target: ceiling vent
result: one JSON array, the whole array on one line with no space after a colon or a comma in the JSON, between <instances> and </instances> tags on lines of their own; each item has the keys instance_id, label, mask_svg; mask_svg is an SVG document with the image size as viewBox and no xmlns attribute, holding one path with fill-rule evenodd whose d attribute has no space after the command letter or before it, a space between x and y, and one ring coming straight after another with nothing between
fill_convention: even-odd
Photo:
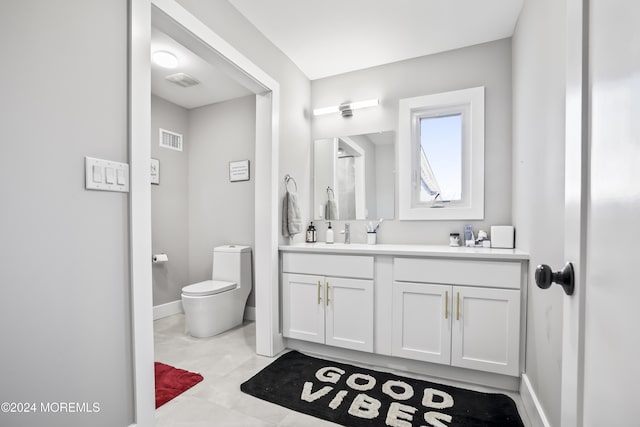
<instances>
[{"instance_id":1,"label":"ceiling vent","mask_svg":"<svg viewBox=\"0 0 640 427\"><path fill-rule=\"evenodd\" d=\"M160 147L174 150L179 151L183 151L183 135L176 133L160 128L159 131L159 143Z\"/></svg>"},{"instance_id":2,"label":"ceiling vent","mask_svg":"<svg viewBox=\"0 0 640 427\"><path fill-rule=\"evenodd\" d=\"M166 77L167 80L178 85L182 87L189 87L194 86L200 83L197 79L185 73L176 73Z\"/></svg>"}]
</instances>

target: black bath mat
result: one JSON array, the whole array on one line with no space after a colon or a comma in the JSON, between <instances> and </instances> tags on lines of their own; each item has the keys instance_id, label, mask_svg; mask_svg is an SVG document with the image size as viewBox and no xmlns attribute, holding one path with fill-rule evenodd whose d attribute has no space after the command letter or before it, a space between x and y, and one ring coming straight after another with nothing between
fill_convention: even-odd
<instances>
[{"instance_id":1,"label":"black bath mat","mask_svg":"<svg viewBox=\"0 0 640 427\"><path fill-rule=\"evenodd\" d=\"M290 409L346 426L415 427L421 426L444 427L524 427L513 400L503 394L487 394L400 376L307 356L294 350L282 356L240 386L243 392Z\"/></svg>"}]
</instances>

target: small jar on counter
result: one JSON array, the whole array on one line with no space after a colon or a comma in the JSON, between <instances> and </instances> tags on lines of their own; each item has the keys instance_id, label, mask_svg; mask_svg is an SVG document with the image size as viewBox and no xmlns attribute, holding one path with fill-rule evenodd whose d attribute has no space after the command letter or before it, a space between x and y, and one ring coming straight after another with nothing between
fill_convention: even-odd
<instances>
[{"instance_id":1,"label":"small jar on counter","mask_svg":"<svg viewBox=\"0 0 640 427\"><path fill-rule=\"evenodd\" d=\"M450 237L449 246L454 247L459 247L460 245L460 234L458 233L450 233Z\"/></svg>"}]
</instances>

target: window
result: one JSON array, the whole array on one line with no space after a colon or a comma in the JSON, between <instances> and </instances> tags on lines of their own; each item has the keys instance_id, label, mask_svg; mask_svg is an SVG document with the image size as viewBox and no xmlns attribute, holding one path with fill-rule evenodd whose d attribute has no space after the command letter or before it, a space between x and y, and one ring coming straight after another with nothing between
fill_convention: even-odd
<instances>
[{"instance_id":1,"label":"window","mask_svg":"<svg viewBox=\"0 0 640 427\"><path fill-rule=\"evenodd\" d=\"M419 203L432 202L438 197L443 201L460 201L462 193L462 172L461 168L462 150L462 113L454 113L440 116L434 116L420 117L419 122L420 166L420 184L417 188Z\"/></svg>"},{"instance_id":2,"label":"window","mask_svg":"<svg viewBox=\"0 0 640 427\"><path fill-rule=\"evenodd\" d=\"M455 91L400 100L399 111L399 216L401 220L416 220L483 219L484 215L484 87Z\"/></svg>"}]
</instances>

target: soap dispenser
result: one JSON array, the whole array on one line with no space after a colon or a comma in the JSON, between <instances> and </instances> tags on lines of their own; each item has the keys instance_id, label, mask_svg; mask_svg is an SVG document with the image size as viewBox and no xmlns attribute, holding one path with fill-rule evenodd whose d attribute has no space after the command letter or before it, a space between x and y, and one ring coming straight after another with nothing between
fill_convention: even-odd
<instances>
[{"instance_id":1,"label":"soap dispenser","mask_svg":"<svg viewBox=\"0 0 640 427\"><path fill-rule=\"evenodd\" d=\"M306 231L306 237L305 241L308 243L314 243L317 241L316 236L316 230L313 224L313 222L311 222L307 230Z\"/></svg>"},{"instance_id":2,"label":"soap dispenser","mask_svg":"<svg viewBox=\"0 0 640 427\"><path fill-rule=\"evenodd\" d=\"M326 232L326 243L329 244L333 244L334 242L334 232L331 226L331 225L330 221L328 224L328 228Z\"/></svg>"}]
</instances>

